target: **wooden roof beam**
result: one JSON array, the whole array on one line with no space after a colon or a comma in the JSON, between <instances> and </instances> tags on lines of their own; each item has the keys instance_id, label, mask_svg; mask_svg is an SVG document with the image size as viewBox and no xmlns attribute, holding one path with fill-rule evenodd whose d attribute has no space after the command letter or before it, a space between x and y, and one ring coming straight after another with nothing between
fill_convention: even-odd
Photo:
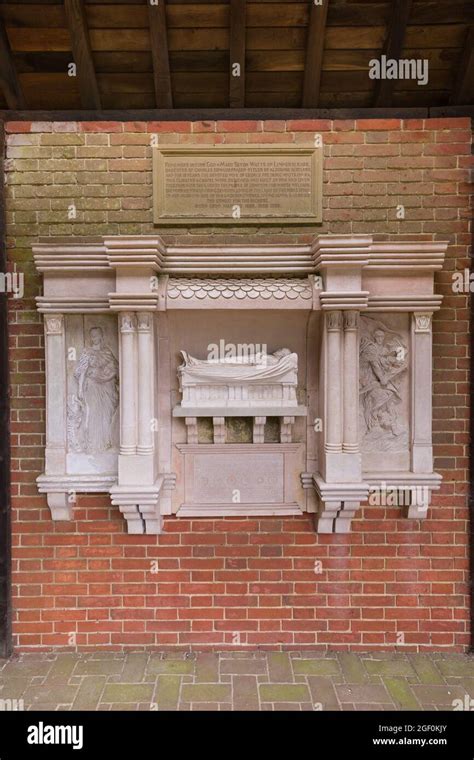
<instances>
[{"instance_id":1,"label":"wooden roof beam","mask_svg":"<svg viewBox=\"0 0 474 760\"><path fill-rule=\"evenodd\" d=\"M245 105L245 66L246 44L246 0L230 0L230 71L229 94L229 104L231 108L243 108Z\"/></svg>"},{"instance_id":2,"label":"wooden roof beam","mask_svg":"<svg viewBox=\"0 0 474 760\"><path fill-rule=\"evenodd\" d=\"M8 108L13 110L24 109L26 105L24 97L14 63L10 46L3 19L0 18L0 89L2 90L6 100Z\"/></svg>"},{"instance_id":3,"label":"wooden roof beam","mask_svg":"<svg viewBox=\"0 0 474 760\"><path fill-rule=\"evenodd\" d=\"M329 0L322 0L318 3L314 0L310 0L310 14L307 41L303 88L302 107L317 107L319 101L324 45L324 40Z\"/></svg>"},{"instance_id":4,"label":"wooden roof beam","mask_svg":"<svg viewBox=\"0 0 474 760\"><path fill-rule=\"evenodd\" d=\"M169 58L166 11L166 0L161 0L156 4L152 4L150 0L146 0L148 5L151 46L154 80L155 96L156 108L173 108L173 101Z\"/></svg>"},{"instance_id":5,"label":"wooden roof beam","mask_svg":"<svg viewBox=\"0 0 474 760\"><path fill-rule=\"evenodd\" d=\"M468 29L457 76L450 101L451 105L462 104L469 104L473 102L474 98L474 25Z\"/></svg>"},{"instance_id":6,"label":"wooden roof beam","mask_svg":"<svg viewBox=\"0 0 474 760\"><path fill-rule=\"evenodd\" d=\"M412 6L412 0L395 0L393 7L393 12L383 52L387 59L399 60L402 54L407 26ZM397 79L381 79L377 80L374 99L374 107L388 107L391 105L393 93Z\"/></svg>"},{"instance_id":7,"label":"wooden roof beam","mask_svg":"<svg viewBox=\"0 0 474 760\"><path fill-rule=\"evenodd\" d=\"M83 0L64 0L64 5L71 41L73 58L77 68L76 72L82 105L85 109L101 109L101 98L94 66Z\"/></svg>"}]
</instances>

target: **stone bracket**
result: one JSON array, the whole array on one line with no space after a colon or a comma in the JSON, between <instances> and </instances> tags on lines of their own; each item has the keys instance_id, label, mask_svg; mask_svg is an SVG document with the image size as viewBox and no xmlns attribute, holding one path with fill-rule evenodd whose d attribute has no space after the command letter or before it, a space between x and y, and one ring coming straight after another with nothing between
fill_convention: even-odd
<instances>
[{"instance_id":1,"label":"stone bracket","mask_svg":"<svg viewBox=\"0 0 474 760\"><path fill-rule=\"evenodd\" d=\"M127 521L128 534L160 534L163 529L163 520L159 508L159 498L164 485L165 477L160 475L153 486L124 486L114 485L110 491L111 503L118 507Z\"/></svg>"},{"instance_id":2,"label":"stone bracket","mask_svg":"<svg viewBox=\"0 0 474 760\"><path fill-rule=\"evenodd\" d=\"M38 492L46 494L48 503L53 521L72 520L76 501L76 494L83 493L99 493L108 492L116 481L116 476L109 476L69 475L50 476L42 474L37 478Z\"/></svg>"},{"instance_id":3,"label":"stone bracket","mask_svg":"<svg viewBox=\"0 0 474 760\"><path fill-rule=\"evenodd\" d=\"M390 507L402 507L405 518L412 519L426 519L433 491L440 488L442 477L437 473L426 474L404 473L387 473L386 478L377 473L364 473L365 477L369 483L369 501L373 506Z\"/></svg>"},{"instance_id":4,"label":"stone bracket","mask_svg":"<svg viewBox=\"0 0 474 760\"><path fill-rule=\"evenodd\" d=\"M314 488L320 501L320 507L317 518L316 533L349 533L351 529L351 523L361 502L366 501L370 487L366 482L356 483L326 483L319 474L301 473L301 480L303 489Z\"/></svg>"}]
</instances>

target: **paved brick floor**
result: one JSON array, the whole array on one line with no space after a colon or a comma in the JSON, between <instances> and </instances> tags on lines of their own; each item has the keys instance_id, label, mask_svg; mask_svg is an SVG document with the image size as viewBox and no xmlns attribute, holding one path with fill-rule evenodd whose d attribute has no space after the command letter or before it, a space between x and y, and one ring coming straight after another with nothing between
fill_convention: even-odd
<instances>
[{"instance_id":1,"label":"paved brick floor","mask_svg":"<svg viewBox=\"0 0 474 760\"><path fill-rule=\"evenodd\" d=\"M252 651L220 653L160 653L26 654L7 660L0 660L0 709L13 706L5 700L13 700L17 709L70 710L267 710L453 710L453 700L462 700L463 705L474 699L474 657L465 655L376 653L357 655L349 653L327 654L300 652L285 653Z\"/></svg>"}]
</instances>

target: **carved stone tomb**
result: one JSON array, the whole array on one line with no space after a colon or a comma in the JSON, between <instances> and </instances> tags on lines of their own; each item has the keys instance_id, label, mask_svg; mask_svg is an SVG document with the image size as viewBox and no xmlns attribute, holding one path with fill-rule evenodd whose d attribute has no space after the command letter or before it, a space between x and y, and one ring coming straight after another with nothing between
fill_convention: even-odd
<instances>
[{"instance_id":1,"label":"carved stone tomb","mask_svg":"<svg viewBox=\"0 0 474 760\"><path fill-rule=\"evenodd\" d=\"M55 520L71 520L78 492L107 492L126 520L129 533L160 533L164 516L289 515L313 512L318 533L347 532L361 502L400 504L409 518L425 518L433 489L439 488L440 476L433 472L431 429L432 318L442 299L434 293L433 273L442 267L446 242L374 242L370 236L317 236L309 245L167 246L158 236L119 237L94 242L40 243L34 247L35 264L44 277L44 294L37 299L38 309L44 315L47 401L45 471L37 480Z\"/></svg>"}]
</instances>

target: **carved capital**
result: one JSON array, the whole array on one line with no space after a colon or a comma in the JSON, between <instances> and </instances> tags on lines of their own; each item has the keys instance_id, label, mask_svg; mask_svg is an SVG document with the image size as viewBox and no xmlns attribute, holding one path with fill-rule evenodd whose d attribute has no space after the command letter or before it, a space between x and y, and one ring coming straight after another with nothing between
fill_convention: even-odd
<instances>
[{"instance_id":1,"label":"carved capital","mask_svg":"<svg viewBox=\"0 0 474 760\"><path fill-rule=\"evenodd\" d=\"M136 327L136 322L135 315L131 312L122 312L119 319L120 329L120 333L127 333L134 332Z\"/></svg>"},{"instance_id":2,"label":"carved capital","mask_svg":"<svg viewBox=\"0 0 474 760\"><path fill-rule=\"evenodd\" d=\"M415 333L429 333L431 330L432 317L432 313L428 313L414 312Z\"/></svg>"},{"instance_id":3,"label":"carved capital","mask_svg":"<svg viewBox=\"0 0 474 760\"><path fill-rule=\"evenodd\" d=\"M328 331L340 331L342 327L342 311L327 311L327 327Z\"/></svg>"},{"instance_id":4,"label":"carved capital","mask_svg":"<svg viewBox=\"0 0 474 760\"><path fill-rule=\"evenodd\" d=\"M151 313L145 312L139 312L137 316L138 330L140 332L148 333L151 331L152 317Z\"/></svg>"},{"instance_id":5,"label":"carved capital","mask_svg":"<svg viewBox=\"0 0 474 760\"><path fill-rule=\"evenodd\" d=\"M62 314L58 315L47 315L45 318L45 330L47 335L61 335L64 330L64 318Z\"/></svg>"},{"instance_id":6,"label":"carved capital","mask_svg":"<svg viewBox=\"0 0 474 760\"><path fill-rule=\"evenodd\" d=\"M359 318L359 314L357 311L349 310L345 310L343 313L344 331L353 330L357 330L358 326Z\"/></svg>"}]
</instances>

